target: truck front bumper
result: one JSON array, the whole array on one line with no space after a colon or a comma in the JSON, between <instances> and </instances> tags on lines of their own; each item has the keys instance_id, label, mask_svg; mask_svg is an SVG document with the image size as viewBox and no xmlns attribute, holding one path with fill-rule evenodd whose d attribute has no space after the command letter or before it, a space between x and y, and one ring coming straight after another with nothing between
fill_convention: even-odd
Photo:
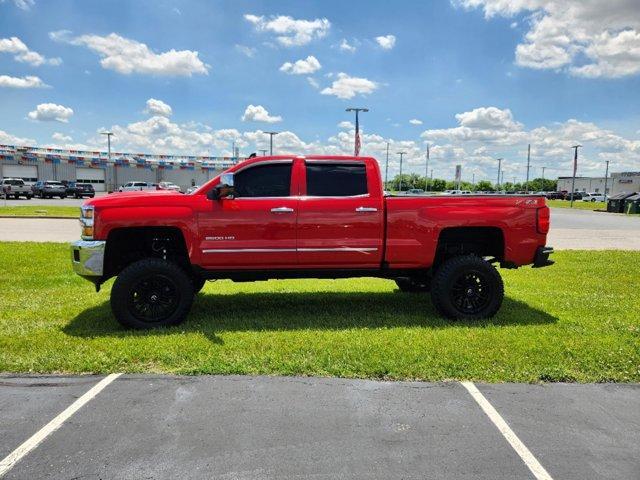
<instances>
[{"instance_id":1,"label":"truck front bumper","mask_svg":"<svg viewBox=\"0 0 640 480\"><path fill-rule=\"evenodd\" d=\"M106 245L106 241L90 241L80 240L71 244L71 255L73 268L76 273L86 279L98 284L104 273L104 254Z\"/></svg>"},{"instance_id":2,"label":"truck front bumper","mask_svg":"<svg viewBox=\"0 0 640 480\"><path fill-rule=\"evenodd\" d=\"M549 259L549 257L555 250L551 247L546 246L542 246L537 248L536 253L534 259L533 268L538 268L547 266L552 265L555 263L554 261Z\"/></svg>"}]
</instances>

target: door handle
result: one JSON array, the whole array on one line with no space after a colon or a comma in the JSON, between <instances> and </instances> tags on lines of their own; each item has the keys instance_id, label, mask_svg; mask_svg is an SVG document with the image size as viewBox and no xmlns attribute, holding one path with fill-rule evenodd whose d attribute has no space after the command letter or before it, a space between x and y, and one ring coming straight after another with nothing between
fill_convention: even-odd
<instances>
[{"instance_id":1,"label":"door handle","mask_svg":"<svg viewBox=\"0 0 640 480\"><path fill-rule=\"evenodd\" d=\"M356 208L355 211L360 213L361 212L377 212L378 210L377 208L373 207L365 207L361 206Z\"/></svg>"},{"instance_id":2,"label":"door handle","mask_svg":"<svg viewBox=\"0 0 640 480\"><path fill-rule=\"evenodd\" d=\"M285 207L278 207L276 208L272 208L271 211L273 213L279 214L280 213L290 213L294 212L294 209L293 208Z\"/></svg>"}]
</instances>

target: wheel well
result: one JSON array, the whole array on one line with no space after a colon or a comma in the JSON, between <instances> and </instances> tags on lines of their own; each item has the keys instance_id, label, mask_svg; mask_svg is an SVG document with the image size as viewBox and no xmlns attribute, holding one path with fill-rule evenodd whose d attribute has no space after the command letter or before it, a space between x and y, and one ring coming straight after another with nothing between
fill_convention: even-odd
<instances>
[{"instance_id":1,"label":"wheel well","mask_svg":"<svg viewBox=\"0 0 640 480\"><path fill-rule=\"evenodd\" d=\"M504 236L502 230L497 227L453 227L443 229L440 233L436 252L435 265L443 261L454 256L460 255L473 254L484 257L492 257L499 261L504 261Z\"/></svg>"},{"instance_id":2,"label":"wheel well","mask_svg":"<svg viewBox=\"0 0 640 480\"><path fill-rule=\"evenodd\" d=\"M112 230L109 234L107 239L104 264L104 280L116 275L130 264L141 259L151 257L160 258L172 261L183 267L187 272L191 272L191 267L184 237L180 229L175 227L137 227L133 228L120 228Z\"/></svg>"}]
</instances>

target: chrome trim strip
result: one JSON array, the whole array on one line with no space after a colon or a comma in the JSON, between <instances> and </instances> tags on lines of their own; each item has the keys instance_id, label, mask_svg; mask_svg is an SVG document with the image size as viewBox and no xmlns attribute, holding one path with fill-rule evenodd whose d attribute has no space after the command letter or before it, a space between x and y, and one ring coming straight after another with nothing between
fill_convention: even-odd
<instances>
[{"instance_id":1,"label":"chrome trim strip","mask_svg":"<svg viewBox=\"0 0 640 480\"><path fill-rule=\"evenodd\" d=\"M296 249L290 249L284 248L280 249L256 248L239 248L235 249L203 249L202 252L205 253L260 253L283 252L296 252Z\"/></svg>"},{"instance_id":2,"label":"chrome trim strip","mask_svg":"<svg viewBox=\"0 0 640 480\"><path fill-rule=\"evenodd\" d=\"M335 248L298 248L297 251L302 252L370 252L377 251L379 248L359 247L339 247Z\"/></svg>"},{"instance_id":3,"label":"chrome trim strip","mask_svg":"<svg viewBox=\"0 0 640 480\"><path fill-rule=\"evenodd\" d=\"M373 207L366 207L360 206L362 207L358 207L354 210L357 212L377 212L378 210L377 208Z\"/></svg>"},{"instance_id":4,"label":"chrome trim strip","mask_svg":"<svg viewBox=\"0 0 640 480\"><path fill-rule=\"evenodd\" d=\"M294 249L284 248L280 249L276 248L272 249L266 248L248 248L226 249L203 249L202 253L256 253L289 252L369 252L378 251L378 247L338 247L336 248L300 248Z\"/></svg>"}]
</instances>

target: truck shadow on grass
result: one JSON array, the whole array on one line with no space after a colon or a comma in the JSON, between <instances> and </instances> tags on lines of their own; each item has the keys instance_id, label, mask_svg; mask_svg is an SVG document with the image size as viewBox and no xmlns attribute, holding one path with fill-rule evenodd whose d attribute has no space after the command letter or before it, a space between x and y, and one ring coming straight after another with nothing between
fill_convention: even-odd
<instances>
[{"instance_id":1,"label":"truck shadow on grass","mask_svg":"<svg viewBox=\"0 0 640 480\"><path fill-rule=\"evenodd\" d=\"M219 333L243 331L283 331L305 329L336 330L358 328L371 328L418 327L435 329L459 327L519 326L549 324L555 323L558 319L521 301L505 298L502 308L494 318L480 321L454 321L437 316L428 295L396 292L327 292L240 293L228 295L200 294L195 298L190 315L184 323L176 327L143 331L126 330L118 324L113 316L108 302L85 310L64 327L63 331L69 335L84 337L111 336L149 336L180 332L202 332L215 343L221 343Z\"/></svg>"}]
</instances>

